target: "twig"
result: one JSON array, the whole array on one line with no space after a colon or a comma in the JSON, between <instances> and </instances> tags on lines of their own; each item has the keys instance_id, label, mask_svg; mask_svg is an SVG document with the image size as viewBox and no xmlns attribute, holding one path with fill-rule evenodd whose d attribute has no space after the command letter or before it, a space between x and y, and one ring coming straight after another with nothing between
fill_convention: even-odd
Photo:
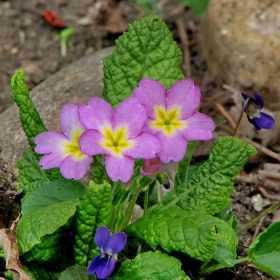
<instances>
[{"instance_id":1,"label":"twig","mask_svg":"<svg viewBox=\"0 0 280 280\"><path fill-rule=\"evenodd\" d=\"M183 56L184 66L182 67L186 76L187 77L191 77L192 73L191 68L190 55L189 46L189 42L186 30L185 25L183 18L183 15L180 11L180 14L178 14L178 18L177 18L175 23L176 23L178 29L179 35L182 45L183 52Z\"/></svg>"},{"instance_id":2,"label":"twig","mask_svg":"<svg viewBox=\"0 0 280 280\"><path fill-rule=\"evenodd\" d=\"M280 175L278 172L278 174L272 171L271 173L271 171L263 170L259 170L258 173L263 176L266 177L267 177L274 179L278 179L279 181L280 177Z\"/></svg>"},{"instance_id":3,"label":"twig","mask_svg":"<svg viewBox=\"0 0 280 280\"><path fill-rule=\"evenodd\" d=\"M251 240L252 243L256 238L264 221L264 219L267 217L265 216L261 218L257 225L253 236Z\"/></svg>"},{"instance_id":4,"label":"twig","mask_svg":"<svg viewBox=\"0 0 280 280\"><path fill-rule=\"evenodd\" d=\"M263 196L269 199L279 201L280 199L280 195L278 194L271 194L264 189L265 188L260 187L258 188L260 192L261 192Z\"/></svg>"},{"instance_id":5,"label":"twig","mask_svg":"<svg viewBox=\"0 0 280 280\"><path fill-rule=\"evenodd\" d=\"M236 122L235 121L224 108L220 103L217 103L214 105L221 114L227 119L229 123L232 126L233 130L236 126Z\"/></svg>"},{"instance_id":6,"label":"twig","mask_svg":"<svg viewBox=\"0 0 280 280\"><path fill-rule=\"evenodd\" d=\"M243 139L260 151L265 154L279 161L280 161L280 154L274 152L259 144L246 137L242 137Z\"/></svg>"}]
</instances>

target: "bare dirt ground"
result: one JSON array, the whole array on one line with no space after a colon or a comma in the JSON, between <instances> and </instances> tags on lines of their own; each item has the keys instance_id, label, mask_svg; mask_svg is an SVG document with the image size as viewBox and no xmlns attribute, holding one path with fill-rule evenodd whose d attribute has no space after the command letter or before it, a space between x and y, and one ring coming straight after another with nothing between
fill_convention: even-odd
<instances>
[{"instance_id":1,"label":"bare dirt ground","mask_svg":"<svg viewBox=\"0 0 280 280\"><path fill-rule=\"evenodd\" d=\"M16 0L6 1L0 0L0 113L13 104L10 82L11 77L17 69L23 69L26 75L26 82L30 89L71 63L99 49L114 45L114 42L123 31L127 30L129 23L146 15L150 12L129 1L121 0L106 1L84 0ZM214 108L209 100L214 97L226 107L232 105L232 99L217 95L221 90L207 71L207 65L200 56L196 37L199 24L199 20L192 11L185 8L179 17L174 16L174 11L180 11L176 1L171 0L169 6L165 12L164 18L174 37L183 52L184 60L182 67L187 76L193 77L202 90L203 100L201 109L216 119L224 118ZM256 171L266 162L271 159L264 155L258 163L248 164L236 183L236 187L232 198L234 211L240 224L244 225L259 215L252 203L252 197L257 194L261 194L264 198L267 205L271 205L277 198L263 187L269 186L271 192L276 183L272 181L268 183L256 175ZM16 177L9 172L9 167L0 162L0 228L9 226L15 218L19 208L20 197L15 193ZM66 57L61 55L58 31L44 20L43 13L48 10L55 11L68 27L73 27L76 33L73 43L73 49L68 49ZM217 279L264 280L276 279L261 272L250 265L238 265L233 269L218 271L206 279L213 280ZM239 255L243 256L258 232L265 230L270 224L274 216L270 215L264 219L245 233L240 236ZM0 263L0 277L4 267ZM187 38L183 37L183 33L188 34Z\"/></svg>"}]
</instances>

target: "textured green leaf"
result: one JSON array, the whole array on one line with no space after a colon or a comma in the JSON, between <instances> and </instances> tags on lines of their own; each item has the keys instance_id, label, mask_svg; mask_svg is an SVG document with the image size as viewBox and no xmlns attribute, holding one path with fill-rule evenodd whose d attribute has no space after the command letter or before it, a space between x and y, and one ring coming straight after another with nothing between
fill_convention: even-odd
<instances>
[{"instance_id":1,"label":"textured green leaf","mask_svg":"<svg viewBox=\"0 0 280 280\"><path fill-rule=\"evenodd\" d=\"M112 54L104 59L104 82L103 97L114 106L126 98L132 96L132 89L137 86L140 80L145 77L152 78L159 81L167 88L177 81L184 78L180 65L182 58L181 52L176 43L172 38L172 35L163 21L157 16L149 16L135 22L129 26L129 30L122 35L116 42L116 49Z\"/></svg>"},{"instance_id":2,"label":"textured green leaf","mask_svg":"<svg viewBox=\"0 0 280 280\"><path fill-rule=\"evenodd\" d=\"M41 242L41 238L46 235L54 233L59 228L67 223L68 220L74 215L76 211L76 206L80 203L79 199L73 199L63 202L55 203L43 208L41 208L29 214L24 215L19 221L17 232L17 236L18 244L20 255L31 250L33 246Z\"/></svg>"},{"instance_id":3,"label":"textured green leaf","mask_svg":"<svg viewBox=\"0 0 280 280\"><path fill-rule=\"evenodd\" d=\"M31 262L29 261L45 262L50 260L54 260L61 259L62 257L62 253L61 242L63 238L65 236L60 229L51 235L46 235L41 237L41 243L36 244L31 250L24 254L24 257L26 261Z\"/></svg>"},{"instance_id":4,"label":"textured green leaf","mask_svg":"<svg viewBox=\"0 0 280 280\"><path fill-rule=\"evenodd\" d=\"M109 279L116 280L121 280L125 279L136 280L164 280L168 279L185 280L190 280L190 279L181 268L181 264L180 261L159 251L149 252L143 253L139 255L132 261L128 260L124 261L121 266L116 275Z\"/></svg>"},{"instance_id":5,"label":"textured green leaf","mask_svg":"<svg viewBox=\"0 0 280 280\"><path fill-rule=\"evenodd\" d=\"M47 129L44 125L42 120L37 110L31 100L29 96L29 92L26 86L24 74L22 70L18 70L13 76L11 82L11 86L13 90L13 96L14 100L19 108L19 111L21 123L28 140L30 146L34 151L35 144L33 140L36 135L42 132L47 131Z\"/></svg>"},{"instance_id":6,"label":"textured green leaf","mask_svg":"<svg viewBox=\"0 0 280 280\"><path fill-rule=\"evenodd\" d=\"M32 280L54 280L58 279L58 273L55 272L47 269L33 262L34 263L24 264L22 265L25 272L30 276Z\"/></svg>"},{"instance_id":7,"label":"textured green leaf","mask_svg":"<svg viewBox=\"0 0 280 280\"><path fill-rule=\"evenodd\" d=\"M22 127L27 137L29 144L33 152L35 146L34 137L40 133L48 130L44 125L42 120L29 95L29 92L26 86L24 74L22 70L20 70L14 74L11 81L11 86L13 90L13 96L14 100L19 108L19 113ZM58 179L62 178L58 168L53 168L44 172L50 180ZM38 160L42 155L35 154Z\"/></svg>"},{"instance_id":8,"label":"textured green leaf","mask_svg":"<svg viewBox=\"0 0 280 280\"><path fill-rule=\"evenodd\" d=\"M41 186L45 183L49 181L45 173L41 168L38 163L38 161L31 149L32 148L27 148L23 153L23 158L21 159L17 162L17 166L19 169L19 182L18 189L20 189L24 188L26 194L30 193Z\"/></svg>"},{"instance_id":9,"label":"textured green leaf","mask_svg":"<svg viewBox=\"0 0 280 280\"><path fill-rule=\"evenodd\" d=\"M76 227L76 232L74 248L74 255L76 263L82 266L87 266L89 262L99 253L95 244L94 237L96 231L99 226L103 225L108 226L109 219L112 205L111 188L110 184L104 180L103 184L97 184L93 182L90 182L83 196L82 201L78 208L77 212Z\"/></svg>"},{"instance_id":10,"label":"textured green leaf","mask_svg":"<svg viewBox=\"0 0 280 280\"><path fill-rule=\"evenodd\" d=\"M267 230L260 234L250 247L248 251L248 255L249 257L257 268L267 273L276 277L280 277L280 268L279 264L280 256L280 222L276 222L270 226Z\"/></svg>"},{"instance_id":11,"label":"textured green leaf","mask_svg":"<svg viewBox=\"0 0 280 280\"><path fill-rule=\"evenodd\" d=\"M31 193L25 201L22 206L22 215L28 214L34 211L52 204L69 200L76 198L82 198L85 190L85 186L78 181L70 180L59 180L55 181L49 182L43 185L39 188Z\"/></svg>"},{"instance_id":12,"label":"textured green leaf","mask_svg":"<svg viewBox=\"0 0 280 280\"><path fill-rule=\"evenodd\" d=\"M210 154L209 159L202 164L199 165L196 171L187 182L175 190L169 192L163 201L166 208L176 203L181 209L188 210L195 210L204 213L215 214L226 207L230 204L230 199L234 186L234 181L247 160L249 156L256 154L256 149L254 148L245 141L234 137L220 137Z\"/></svg>"},{"instance_id":13,"label":"textured green leaf","mask_svg":"<svg viewBox=\"0 0 280 280\"><path fill-rule=\"evenodd\" d=\"M184 211L177 207L166 210L160 210L154 211L147 216L141 218L126 228L126 233L135 235L138 238L144 240L155 250L160 245L166 252L177 251L185 253L196 259L204 261L209 261L213 256L217 248L217 242L220 240L227 244L228 250L234 252L237 241L236 235L232 228L226 223L220 219L193 211Z\"/></svg>"},{"instance_id":14,"label":"textured green leaf","mask_svg":"<svg viewBox=\"0 0 280 280\"><path fill-rule=\"evenodd\" d=\"M89 276L87 273L87 269L86 267L78 266L71 266L61 273L61 274L58 279L59 280L95 280L97 276L93 275Z\"/></svg>"}]
</instances>

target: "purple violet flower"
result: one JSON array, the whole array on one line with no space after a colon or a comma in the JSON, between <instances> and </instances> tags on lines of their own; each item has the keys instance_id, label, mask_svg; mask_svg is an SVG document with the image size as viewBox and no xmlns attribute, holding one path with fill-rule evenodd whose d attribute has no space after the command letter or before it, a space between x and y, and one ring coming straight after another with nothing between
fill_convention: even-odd
<instances>
[{"instance_id":1,"label":"purple violet flower","mask_svg":"<svg viewBox=\"0 0 280 280\"><path fill-rule=\"evenodd\" d=\"M89 265L88 270L88 274L91 275L95 273L99 279L105 279L109 277L112 273L114 269L117 259L117 254L124 249L127 241L127 235L123 232L118 232L114 234L111 234L106 226L102 226L97 229L95 236L95 241L102 254L99 255L93 259Z\"/></svg>"},{"instance_id":2,"label":"purple violet flower","mask_svg":"<svg viewBox=\"0 0 280 280\"><path fill-rule=\"evenodd\" d=\"M146 107L148 119L144 130L154 134L160 140L162 148L158 155L163 163L167 163L171 160L178 162L184 157L187 147L187 141L200 140L209 140L213 138L211 131L215 130L215 124L213 120L207 116L201 113L195 111L199 106L201 94L198 86L195 86L193 80L187 78L173 84L168 91L165 88L162 84L155 80L147 78L143 78L140 82L138 87L133 89L134 96L140 100L140 103Z\"/></svg>"},{"instance_id":3,"label":"purple violet flower","mask_svg":"<svg viewBox=\"0 0 280 280\"><path fill-rule=\"evenodd\" d=\"M117 105L115 111L110 104L101 98L94 97L89 100L89 105L78 104L78 108L80 120L87 129L80 138L79 143L82 153L92 156L99 154L104 154L106 171L110 178L114 181L120 180L125 183L129 181L133 173L134 167L134 158L140 158L149 159L154 158L156 153L160 151L161 147L160 142L155 136L147 132L143 132L143 127L147 119L146 111L145 107L140 104L139 100L133 97L126 99Z\"/></svg>"},{"instance_id":4,"label":"purple violet flower","mask_svg":"<svg viewBox=\"0 0 280 280\"><path fill-rule=\"evenodd\" d=\"M245 106L244 111L247 115L248 121L254 125L254 126L257 130L264 129L271 129L275 126L275 122L274 118L262 112L261 111L264 106L264 103L262 98L259 94L255 93L255 98L251 97L245 93L241 93L245 101L242 102L243 107L246 100L249 98L248 102Z\"/></svg>"},{"instance_id":5,"label":"purple violet flower","mask_svg":"<svg viewBox=\"0 0 280 280\"><path fill-rule=\"evenodd\" d=\"M60 126L63 133L59 133L54 131L49 131L38 134L34 139L35 145L36 143L35 151L40 154L45 154L40 160L39 163L42 167L42 169L48 169L56 167L60 168L61 175L68 179L74 178L75 180L79 180L86 174L88 167L93 161L92 157L82 153L79 146L78 141L82 133L86 130L79 120L77 108L73 103L68 103L62 109L60 115Z\"/></svg>"}]
</instances>

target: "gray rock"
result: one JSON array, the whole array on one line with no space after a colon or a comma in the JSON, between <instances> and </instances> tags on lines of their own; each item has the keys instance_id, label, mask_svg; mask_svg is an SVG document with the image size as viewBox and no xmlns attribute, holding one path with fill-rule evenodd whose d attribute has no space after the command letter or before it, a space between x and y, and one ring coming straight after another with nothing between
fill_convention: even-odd
<instances>
[{"instance_id":1,"label":"gray rock","mask_svg":"<svg viewBox=\"0 0 280 280\"><path fill-rule=\"evenodd\" d=\"M280 67L280 54L279 50L280 46L280 1L266 0L262 1L256 0L247 1L225 0L211 0L204 16L201 21L199 36L200 46L202 53L206 60L210 72L220 84L225 83L239 89L253 92L257 91L264 97L266 106L270 109L275 111L280 109L279 71Z\"/></svg>"},{"instance_id":2,"label":"gray rock","mask_svg":"<svg viewBox=\"0 0 280 280\"><path fill-rule=\"evenodd\" d=\"M96 52L88 56L83 58L63 69L34 88L30 93L30 95L46 126L50 130L60 131L59 124L59 116L61 108L67 103L71 102L75 103L80 102L87 104L88 100L93 96L100 96L103 88L103 67L102 58L111 54L115 47L111 47ZM26 147L28 147L27 139L21 127L18 111L18 108L15 103L0 115L0 159L13 164L22 157L22 153Z\"/></svg>"}]
</instances>

